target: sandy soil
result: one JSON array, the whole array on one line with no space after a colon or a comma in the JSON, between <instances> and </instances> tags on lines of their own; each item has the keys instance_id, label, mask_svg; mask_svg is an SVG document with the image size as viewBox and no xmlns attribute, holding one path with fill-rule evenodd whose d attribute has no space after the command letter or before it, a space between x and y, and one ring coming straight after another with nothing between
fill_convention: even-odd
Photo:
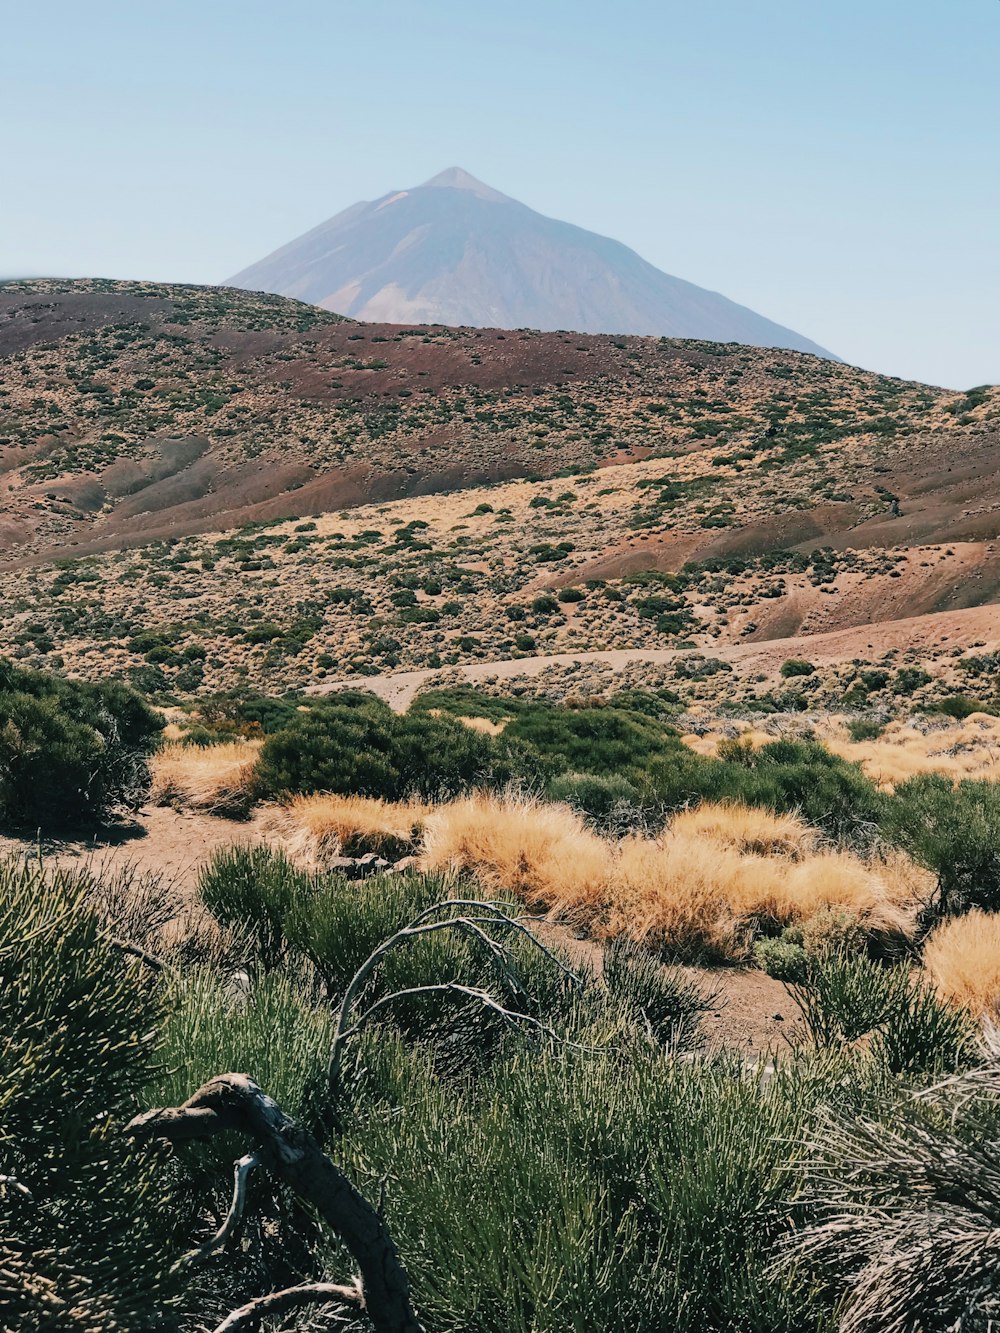
<instances>
[{"instance_id":1,"label":"sandy soil","mask_svg":"<svg viewBox=\"0 0 1000 1333\"><path fill-rule=\"evenodd\" d=\"M0 837L0 854L41 854L45 863L51 867L70 869L90 869L95 873L130 865L141 873L161 875L165 887L174 887L186 893L194 892L200 867L217 849L252 840L251 825L215 817L183 813L168 808L148 807L139 812L135 825L87 840L51 840L40 843L11 837Z\"/></svg>"}]
</instances>

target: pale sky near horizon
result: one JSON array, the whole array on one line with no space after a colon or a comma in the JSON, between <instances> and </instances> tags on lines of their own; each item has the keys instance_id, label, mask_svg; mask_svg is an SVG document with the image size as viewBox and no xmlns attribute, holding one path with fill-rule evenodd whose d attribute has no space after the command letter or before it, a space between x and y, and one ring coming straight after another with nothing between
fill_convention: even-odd
<instances>
[{"instance_id":1,"label":"pale sky near horizon","mask_svg":"<svg viewBox=\"0 0 1000 1333\"><path fill-rule=\"evenodd\" d=\"M583 0L507 0L500 6L445 0L169 0L0 0L0 276L53 274L217 283L352 203L415 184L454 164L540 211L621 240L666 272L717 290L867 368L958 388L1000 380L1000 5L997 0L685 0L635 0L627 6Z\"/></svg>"}]
</instances>

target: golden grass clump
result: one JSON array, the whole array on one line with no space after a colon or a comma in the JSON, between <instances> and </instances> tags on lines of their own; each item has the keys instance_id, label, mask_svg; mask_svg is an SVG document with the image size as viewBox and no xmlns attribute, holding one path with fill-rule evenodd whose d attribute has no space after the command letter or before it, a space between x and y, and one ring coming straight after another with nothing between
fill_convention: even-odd
<instances>
[{"instance_id":1,"label":"golden grass clump","mask_svg":"<svg viewBox=\"0 0 1000 1333\"><path fill-rule=\"evenodd\" d=\"M264 807L256 822L265 837L278 840L291 860L309 869L321 869L339 856L356 856L372 852L392 860L414 851L428 807L416 802L395 804L378 799L352 795L316 794L295 797L283 805Z\"/></svg>"},{"instance_id":2,"label":"golden grass clump","mask_svg":"<svg viewBox=\"0 0 1000 1333\"><path fill-rule=\"evenodd\" d=\"M473 870L494 888L512 891L532 903L571 913L597 908L611 864L611 846L588 829L580 815L563 804L545 804L523 797L495 797L478 794L435 808L426 818L421 860L426 870Z\"/></svg>"},{"instance_id":3,"label":"golden grass clump","mask_svg":"<svg viewBox=\"0 0 1000 1333\"><path fill-rule=\"evenodd\" d=\"M1000 781L1000 717L976 712L959 721L942 720L930 726L918 727L909 719L892 720L877 739L852 741L843 718L837 717L813 727L826 748L842 759L859 764L866 775L883 790L889 791L908 779L928 773L942 774L956 782L965 778ZM683 742L695 752L710 757L718 755L720 745L726 738L718 732L684 735ZM757 749L775 740L777 736L751 727L740 732L739 742Z\"/></svg>"},{"instance_id":4,"label":"golden grass clump","mask_svg":"<svg viewBox=\"0 0 1000 1333\"><path fill-rule=\"evenodd\" d=\"M189 746L170 741L151 760L152 783L150 797L154 804L221 816L246 817L252 804L255 771L261 745L259 740L243 739L207 747Z\"/></svg>"},{"instance_id":5,"label":"golden grass clump","mask_svg":"<svg viewBox=\"0 0 1000 1333\"><path fill-rule=\"evenodd\" d=\"M749 933L732 909L726 894L749 860L725 846L682 836L668 836L658 841L637 836L625 838L617 848L609 896L610 900L603 934L669 946L683 956L699 955L729 960L741 957L747 951Z\"/></svg>"},{"instance_id":6,"label":"golden grass clump","mask_svg":"<svg viewBox=\"0 0 1000 1333\"><path fill-rule=\"evenodd\" d=\"M974 908L964 915L942 922L931 934L925 943L923 957L925 970L939 994L944 998L962 1006L978 1017L989 1013L1000 1014L1000 913L987 913Z\"/></svg>"},{"instance_id":7,"label":"golden grass clump","mask_svg":"<svg viewBox=\"0 0 1000 1333\"><path fill-rule=\"evenodd\" d=\"M943 722L926 730L916 727L908 719L891 722L877 739L852 742L842 728L838 728L825 742L830 750L841 757L860 764L867 776L883 789L891 789L910 778L927 773L938 773L957 781L967 778L1000 781L1000 717L976 712L959 721Z\"/></svg>"},{"instance_id":8,"label":"golden grass clump","mask_svg":"<svg viewBox=\"0 0 1000 1333\"><path fill-rule=\"evenodd\" d=\"M659 839L631 835L615 845L595 835L570 807L479 795L433 809L425 822L422 862L427 869L473 870L491 886L587 923L593 933L661 944L685 954L739 960L747 955L754 934L764 922L774 928L809 919L822 910L840 911L858 920L864 931L897 938L910 933L915 882L898 868L885 875L849 853L820 848L814 831L792 817L729 806L705 806L678 815Z\"/></svg>"},{"instance_id":9,"label":"golden grass clump","mask_svg":"<svg viewBox=\"0 0 1000 1333\"><path fill-rule=\"evenodd\" d=\"M816 830L791 814L778 814L766 809L738 804L705 804L681 812L674 817L670 826L672 834L704 839L740 851L764 856L783 855L798 859L812 852L818 843Z\"/></svg>"},{"instance_id":10,"label":"golden grass clump","mask_svg":"<svg viewBox=\"0 0 1000 1333\"><path fill-rule=\"evenodd\" d=\"M781 927L810 918L823 909L839 909L859 920L865 930L882 935L904 936L910 924L902 905L894 901L884 880L854 855L829 850L806 854L797 862L784 855L750 854L700 834L695 836L675 823L658 841L631 837L620 844L614 867L607 932L731 961L743 959L761 922Z\"/></svg>"}]
</instances>

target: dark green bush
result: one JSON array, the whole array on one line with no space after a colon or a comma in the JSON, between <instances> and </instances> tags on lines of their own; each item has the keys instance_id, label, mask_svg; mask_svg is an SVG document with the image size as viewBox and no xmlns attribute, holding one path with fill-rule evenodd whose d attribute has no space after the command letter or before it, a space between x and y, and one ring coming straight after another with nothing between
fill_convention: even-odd
<instances>
[{"instance_id":1,"label":"dark green bush","mask_svg":"<svg viewBox=\"0 0 1000 1333\"><path fill-rule=\"evenodd\" d=\"M737 743L720 747L718 760L703 759L682 747L673 756L650 763L648 773L651 789L668 809L699 801L737 801L782 812L792 810L838 840L863 843L874 838L884 811L884 799L858 766L838 758L816 742L781 740L756 749Z\"/></svg>"},{"instance_id":2,"label":"dark green bush","mask_svg":"<svg viewBox=\"0 0 1000 1333\"><path fill-rule=\"evenodd\" d=\"M448 716L435 717L423 711L399 716L371 695L352 706L341 701L298 714L288 726L268 737L263 747L256 775L261 796L276 796L292 792L323 791L399 799L415 794L428 799L454 796L475 786L501 785L531 769L522 748L510 744L506 737L497 738L477 732Z\"/></svg>"},{"instance_id":3,"label":"dark green bush","mask_svg":"<svg viewBox=\"0 0 1000 1333\"><path fill-rule=\"evenodd\" d=\"M221 924L244 930L265 972L275 969L287 954L287 921L294 908L298 908L313 896L314 886L309 877L293 867L283 855L263 846L238 846L217 851L201 872L198 887L203 902Z\"/></svg>"},{"instance_id":4,"label":"dark green bush","mask_svg":"<svg viewBox=\"0 0 1000 1333\"><path fill-rule=\"evenodd\" d=\"M818 1046L831 1046L873 1034L872 1051L892 1075L917 1075L954 1070L972 1055L975 1028L965 1013L943 1002L905 963L887 967L863 956L836 949L807 955L786 985Z\"/></svg>"},{"instance_id":5,"label":"dark green bush","mask_svg":"<svg viewBox=\"0 0 1000 1333\"><path fill-rule=\"evenodd\" d=\"M852 741L857 742L876 739L882 734L885 728L884 723L868 718L853 718L847 724L848 732Z\"/></svg>"},{"instance_id":6,"label":"dark green bush","mask_svg":"<svg viewBox=\"0 0 1000 1333\"><path fill-rule=\"evenodd\" d=\"M148 971L109 944L101 921L86 907L82 890L66 875L45 876L37 866L7 861L0 866L0 1172L0 1300L3 1327L33 1333L62 1329L79 1333L133 1333L176 1326L181 1283L169 1271L179 1228L191 1222L182 1205L169 1201L170 1186L159 1155L136 1156L123 1132L126 1122L143 1107L138 1097L155 1068L157 1031L163 1013ZM9 1182L12 1176L28 1193Z\"/></svg>"},{"instance_id":7,"label":"dark green bush","mask_svg":"<svg viewBox=\"0 0 1000 1333\"><path fill-rule=\"evenodd\" d=\"M976 906L988 911L1000 911L1000 785L987 781L964 780L956 785L943 776L931 774L910 779L898 786L885 814L885 834L938 877L938 912L960 913Z\"/></svg>"},{"instance_id":8,"label":"dark green bush","mask_svg":"<svg viewBox=\"0 0 1000 1333\"><path fill-rule=\"evenodd\" d=\"M92 827L120 813L139 807L149 788L148 756L162 727L162 720L133 692L120 684L90 684L19 669L0 658L0 821L9 828L51 832L78 827Z\"/></svg>"},{"instance_id":9,"label":"dark green bush","mask_svg":"<svg viewBox=\"0 0 1000 1333\"><path fill-rule=\"evenodd\" d=\"M812 663L804 659L788 659L781 665L780 674L786 678L812 675L816 669Z\"/></svg>"},{"instance_id":10,"label":"dark green bush","mask_svg":"<svg viewBox=\"0 0 1000 1333\"><path fill-rule=\"evenodd\" d=\"M603 955L602 978L611 998L623 1007L634 1026L659 1045L678 1051L691 1051L702 1045L701 1019L711 1007L712 997L704 994L699 987L676 970L665 967L658 957L624 939L620 939L607 946Z\"/></svg>"},{"instance_id":11,"label":"dark green bush","mask_svg":"<svg viewBox=\"0 0 1000 1333\"><path fill-rule=\"evenodd\" d=\"M925 706L927 712L938 712L959 720L966 718L975 713L996 713L996 707L964 695L952 695Z\"/></svg>"},{"instance_id":12,"label":"dark green bush","mask_svg":"<svg viewBox=\"0 0 1000 1333\"><path fill-rule=\"evenodd\" d=\"M564 773L550 779L545 788L545 799L570 805L579 811L600 831L608 834L623 833L657 820L654 806L645 790L625 777L617 775L604 776L592 773Z\"/></svg>"},{"instance_id":13,"label":"dark green bush","mask_svg":"<svg viewBox=\"0 0 1000 1333\"><path fill-rule=\"evenodd\" d=\"M542 771L552 775L562 772L593 773L609 776L638 777L658 758L689 752L675 733L654 720L636 713L612 707L568 708L539 703L525 706L504 730L504 738L531 748L538 754Z\"/></svg>"}]
</instances>

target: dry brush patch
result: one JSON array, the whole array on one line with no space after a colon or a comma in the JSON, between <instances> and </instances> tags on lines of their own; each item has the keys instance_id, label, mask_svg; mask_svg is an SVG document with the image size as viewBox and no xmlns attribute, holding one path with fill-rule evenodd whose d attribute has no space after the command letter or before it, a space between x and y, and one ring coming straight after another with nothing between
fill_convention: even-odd
<instances>
[{"instance_id":1,"label":"dry brush patch","mask_svg":"<svg viewBox=\"0 0 1000 1333\"><path fill-rule=\"evenodd\" d=\"M261 742L252 738L204 747L186 745L170 741L151 760L152 784L150 800L155 804L204 813L246 817L254 801L254 779Z\"/></svg>"},{"instance_id":2,"label":"dry brush patch","mask_svg":"<svg viewBox=\"0 0 1000 1333\"><path fill-rule=\"evenodd\" d=\"M257 826L266 840L277 842L293 861L307 869L321 869L336 858L373 852L391 859L415 851L428 807L418 802L394 803L375 798L325 793L295 796L285 804L265 806L258 815Z\"/></svg>"},{"instance_id":3,"label":"dry brush patch","mask_svg":"<svg viewBox=\"0 0 1000 1333\"><path fill-rule=\"evenodd\" d=\"M850 740L842 728L832 728L825 742L834 753L850 761L859 763L866 774L881 787L889 789L910 778L926 773L939 773L958 781L963 779L1000 780L1000 718L982 713L974 713L959 722L920 727L911 720L900 720L890 723L879 738L856 742Z\"/></svg>"},{"instance_id":4,"label":"dry brush patch","mask_svg":"<svg viewBox=\"0 0 1000 1333\"><path fill-rule=\"evenodd\" d=\"M421 861L429 869L472 870L497 889L513 892L555 914L586 925L595 935L622 936L696 956L732 961L745 959L758 929L783 927L831 908L850 913L872 935L903 938L911 932L918 877L905 874L897 864L866 863L849 853L822 847L814 831L793 817L732 806L708 806L678 815L658 839L634 835L614 844L595 835L573 809L519 798L495 798L479 795L433 809L426 821Z\"/></svg>"},{"instance_id":5,"label":"dry brush patch","mask_svg":"<svg viewBox=\"0 0 1000 1333\"><path fill-rule=\"evenodd\" d=\"M930 935L924 947L924 964L926 972L942 997L966 1008L975 1015L979 1016L1000 1010L1000 915L973 909L965 915L944 921Z\"/></svg>"}]
</instances>

